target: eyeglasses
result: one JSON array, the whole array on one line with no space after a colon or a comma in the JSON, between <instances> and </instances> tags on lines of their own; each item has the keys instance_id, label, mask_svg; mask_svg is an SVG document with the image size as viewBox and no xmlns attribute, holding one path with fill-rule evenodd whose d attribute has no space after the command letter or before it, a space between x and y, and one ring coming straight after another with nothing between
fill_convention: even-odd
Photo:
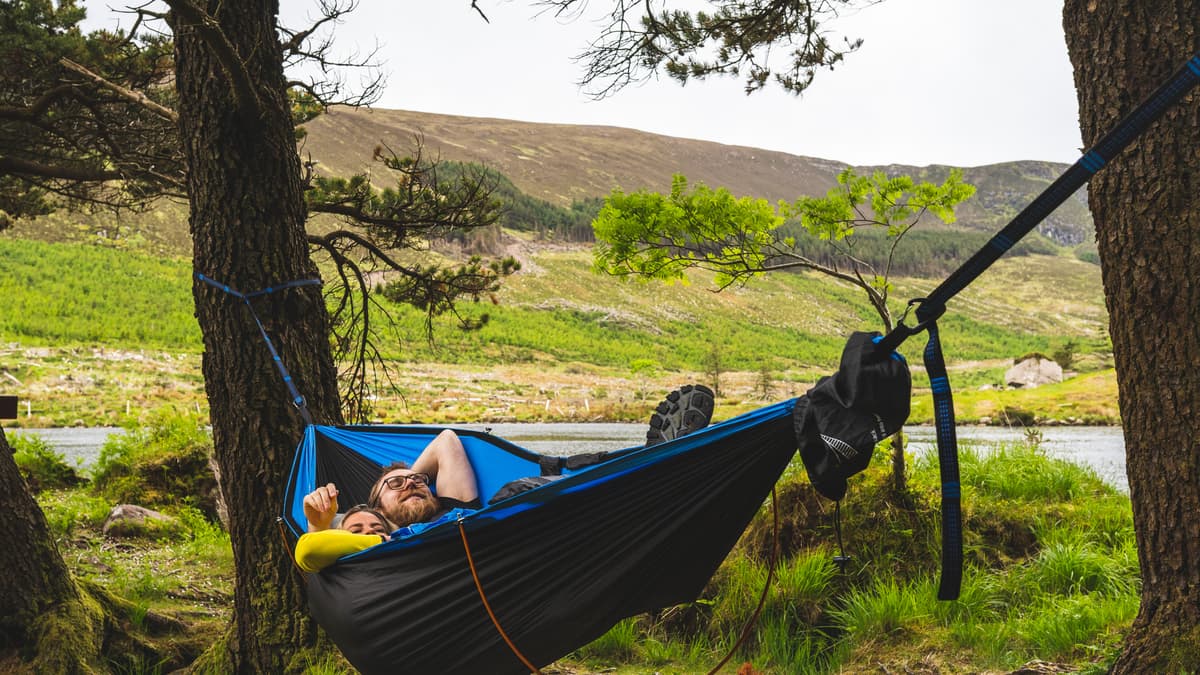
<instances>
[{"instance_id":1,"label":"eyeglasses","mask_svg":"<svg viewBox=\"0 0 1200 675\"><path fill-rule=\"evenodd\" d=\"M402 490L406 488L410 482L418 486L428 485L430 481L430 477L426 474L422 473L411 473L413 474L391 476L383 480L384 485L393 490Z\"/></svg>"}]
</instances>

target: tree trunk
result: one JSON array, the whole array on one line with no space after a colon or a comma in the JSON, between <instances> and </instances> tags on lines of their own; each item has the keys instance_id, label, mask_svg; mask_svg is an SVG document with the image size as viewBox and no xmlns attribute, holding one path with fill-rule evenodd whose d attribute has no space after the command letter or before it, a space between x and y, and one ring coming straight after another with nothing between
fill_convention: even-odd
<instances>
[{"instance_id":1,"label":"tree trunk","mask_svg":"<svg viewBox=\"0 0 1200 675\"><path fill-rule=\"evenodd\" d=\"M18 667L12 660L31 659L25 666L31 671L71 673L87 673L99 661L101 641L95 629L99 618L96 609L85 604L52 538L43 513L29 492L13 458L13 451L0 427L0 514L0 536L5 544L0 549L0 568L5 572L0 577L0 671Z\"/></svg>"},{"instance_id":2,"label":"tree trunk","mask_svg":"<svg viewBox=\"0 0 1200 675\"><path fill-rule=\"evenodd\" d=\"M1149 129L1090 183L1089 200L1095 221L1115 359L1127 456L1127 467L1142 580L1141 608L1113 673L1179 672L1200 662L1200 443L1200 281L1200 96L1194 92ZM1066 0L1064 26L1076 80L1084 145L1089 147L1193 55L1200 44L1200 0Z\"/></svg>"},{"instance_id":3,"label":"tree trunk","mask_svg":"<svg viewBox=\"0 0 1200 675\"><path fill-rule=\"evenodd\" d=\"M268 0L198 1L214 21L198 20L173 0L171 22L176 41L176 73L180 115L179 124L186 160L195 271L249 293L295 280L318 278L318 273L308 254L300 168L276 31L277 2ZM295 445L304 426L245 302L196 280L193 293L204 345L203 368L222 491L227 502L236 572L233 624L225 653L208 656L208 667L235 672L285 672L297 651L314 642L315 626L306 612L303 589L275 525ZM336 376L328 341L328 317L319 287L308 286L267 294L252 302L316 421L339 423Z\"/></svg>"}]
</instances>

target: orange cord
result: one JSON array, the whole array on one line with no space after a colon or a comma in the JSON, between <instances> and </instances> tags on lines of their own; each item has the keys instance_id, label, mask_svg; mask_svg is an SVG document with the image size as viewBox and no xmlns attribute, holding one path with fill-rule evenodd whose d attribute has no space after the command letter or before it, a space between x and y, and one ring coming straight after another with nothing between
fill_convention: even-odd
<instances>
[{"instance_id":1,"label":"orange cord","mask_svg":"<svg viewBox=\"0 0 1200 675\"><path fill-rule=\"evenodd\" d=\"M741 636L727 654L707 675L713 675L719 671L742 645L748 637L765 603L772 582L779 544L779 529L777 495L773 485L772 492L773 540L767 578L758 605L744 627Z\"/></svg>"},{"instance_id":2,"label":"orange cord","mask_svg":"<svg viewBox=\"0 0 1200 675\"><path fill-rule=\"evenodd\" d=\"M714 675L727 663L747 639L759 616L764 605L772 583L779 544L779 529L777 495L774 486L772 492L773 542L766 581L757 606L745 625L739 638L727 654L707 675ZM502 628L489 603L480 582L470 550L463 523L460 519L458 525L468 563L478 592L485 608L495 627L508 646L523 664L533 673L541 675L541 671L532 664L518 649Z\"/></svg>"},{"instance_id":3,"label":"orange cord","mask_svg":"<svg viewBox=\"0 0 1200 675\"><path fill-rule=\"evenodd\" d=\"M503 629L489 604L480 582L469 546L462 520L458 520L458 525L468 563L478 592L484 606L495 627L510 649L531 672L537 675L542 675L540 670L529 661L518 649Z\"/></svg>"},{"instance_id":4,"label":"orange cord","mask_svg":"<svg viewBox=\"0 0 1200 675\"><path fill-rule=\"evenodd\" d=\"M282 517L276 517L276 523L284 549L288 554L291 561L296 570L300 573L300 578L305 586L308 580L304 572L299 566L294 555L293 548L289 543L286 533Z\"/></svg>"}]
</instances>

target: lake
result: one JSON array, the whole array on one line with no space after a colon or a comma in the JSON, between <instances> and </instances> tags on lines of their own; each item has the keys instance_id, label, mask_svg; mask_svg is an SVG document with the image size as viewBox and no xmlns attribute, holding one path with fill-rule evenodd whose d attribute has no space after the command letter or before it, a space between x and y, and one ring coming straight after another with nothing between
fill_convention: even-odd
<instances>
[{"instance_id":1,"label":"lake","mask_svg":"<svg viewBox=\"0 0 1200 675\"><path fill-rule=\"evenodd\" d=\"M489 431L518 445L542 454L569 455L590 452L615 450L644 443L646 426L642 424L607 423L497 423L459 426L463 428ZM1050 455L1092 467L1106 481L1124 492L1128 490L1124 464L1124 440L1120 427L1042 427L1043 445ZM10 436L23 433L38 434L71 462L86 468L95 463L101 446L109 436L124 432L119 428L103 427L98 428L14 429L6 430ZM959 426L956 432L960 442L996 443L1020 441L1025 433L1019 428L979 426ZM911 450L914 454L934 451L935 435L933 426L906 427Z\"/></svg>"}]
</instances>

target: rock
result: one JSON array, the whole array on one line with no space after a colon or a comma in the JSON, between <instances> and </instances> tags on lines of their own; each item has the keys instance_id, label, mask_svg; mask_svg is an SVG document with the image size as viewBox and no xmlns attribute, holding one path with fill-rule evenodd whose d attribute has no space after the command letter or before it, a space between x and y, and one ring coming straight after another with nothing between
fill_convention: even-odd
<instances>
[{"instance_id":1,"label":"rock","mask_svg":"<svg viewBox=\"0 0 1200 675\"><path fill-rule=\"evenodd\" d=\"M176 519L156 511L132 504L119 504L111 510L103 526L103 534L107 537L115 538L132 537L143 537L155 539L174 538L182 537L185 533L183 525Z\"/></svg>"},{"instance_id":2,"label":"rock","mask_svg":"<svg viewBox=\"0 0 1200 675\"><path fill-rule=\"evenodd\" d=\"M1069 665L1042 661L1040 660L1034 660L1023 665L1016 670L1012 671L1009 675L1040 675L1058 673L1067 673L1076 672L1077 669Z\"/></svg>"},{"instance_id":3,"label":"rock","mask_svg":"<svg viewBox=\"0 0 1200 675\"><path fill-rule=\"evenodd\" d=\"M1063 369L1051 359L1034 356L1025 359L1016 364L1005 373L1005 382L1007 386L1017 388L1031 388L1045 384L1063 382Z\"/></svg>"}]
</instances>

